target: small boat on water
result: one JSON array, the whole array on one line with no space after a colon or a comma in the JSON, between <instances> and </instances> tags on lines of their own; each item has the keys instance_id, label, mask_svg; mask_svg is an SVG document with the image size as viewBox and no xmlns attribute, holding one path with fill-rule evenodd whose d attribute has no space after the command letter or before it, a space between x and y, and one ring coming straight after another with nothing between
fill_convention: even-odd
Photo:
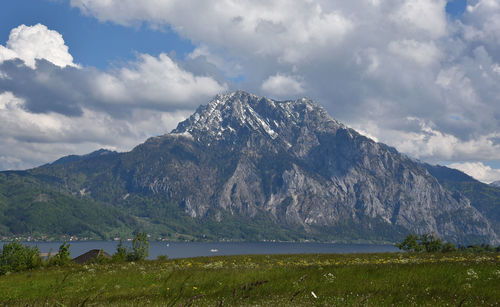
<instances>
[{"instance_id":1,"label":"small boat on water","mask_svg":"<svg viewBox=\"0 0 500 307\"><path fill-rule=\"evenodd\" d=\"M218 252L218 249L212 249L209 251L213 253Z\"/></svg>"}]
</instances>

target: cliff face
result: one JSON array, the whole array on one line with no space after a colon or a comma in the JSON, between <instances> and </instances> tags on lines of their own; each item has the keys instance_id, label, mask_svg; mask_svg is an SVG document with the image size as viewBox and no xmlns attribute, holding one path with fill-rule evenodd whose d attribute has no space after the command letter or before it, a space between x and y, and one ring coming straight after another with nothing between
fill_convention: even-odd
<instances>
[{"instance_id":1,"label":"cliff face","mask_svg":"<svg viewBox=\"0 0 500 307\"><path fill-rule=\"evenodd\" d=\"M115 164L127 194L158 195L178 203L193 218L211 217L222 223L227 216L242 216L251 219L264 214L277 224L298 228L310 233L325 231L343 233L353 231L360 239L371 232L386 234L388 240L393 234L416 233L430 233L457 242L483 241L498 242L497 238L488 221L461 194L449 192L421 165L383 144L374 142L331 118L322 107L307 99L292 101L276 101L241 92L218 96L206 106L202 106L189 118L168 134L150 139L130 152L120 155L120 163Z\"/></svg>"}]
</instances>

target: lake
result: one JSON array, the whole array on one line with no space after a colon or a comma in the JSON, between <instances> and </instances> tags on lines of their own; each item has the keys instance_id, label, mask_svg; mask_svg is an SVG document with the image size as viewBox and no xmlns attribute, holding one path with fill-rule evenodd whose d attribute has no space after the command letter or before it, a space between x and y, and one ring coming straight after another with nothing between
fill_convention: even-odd
<instances>
[{"instance_id":1,"label":"lake","mask_svg":"<svg viewBox=\"0 0 500 307\"><path fill-rule=\"evenodd\" d=\"M216 243L186 242L150 242L149 259L154 259L160 255L166 255L170 258L186 258L204 256L227 255L262 254L284 254L327 253L364 253L395 252L399 250L393 245L359 244L312 243L265 242L248 243L242 242L220 242ZM112 255L116 250L118 242L114 241L86 241L84 242L70 242L70 249L72 258L78 256L92 249L102 249ZM24 244L38 247L42 253L46 253L50 251L57 252L61 242L25 242ZM131 242L123 242L127 246L131 246Z\"/></svg>"}]
</instances>

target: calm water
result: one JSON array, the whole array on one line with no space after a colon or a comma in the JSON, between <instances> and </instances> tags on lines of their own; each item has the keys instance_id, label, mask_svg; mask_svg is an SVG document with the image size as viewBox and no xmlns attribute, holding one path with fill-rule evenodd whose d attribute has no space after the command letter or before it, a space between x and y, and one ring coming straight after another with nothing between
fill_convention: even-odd
<instances>
[{"instance_id":1,"label":"calm water","mask_svg":"<svg viewBox=\"0 0 500 307\"><path fill-rule=\"evenodd\" d=\"M388 252L395 252L399 250L392 245L358 244L305 243L275 243L269 242L247 243L203 243L181 242L151 242L149 251L150 259L154 259L159 255L166 255L170 258L183 258L203 256L226 255L261 254L291 254L314 253L365 253ZM118 242L110 241L89 241L87 242L70 242L70 249L72 258L78 256L91 249L102 249L110 254L115 253ZM61 242L27 242L23 244L34 246L38 246L41 252L45 253L50 251L57 252ZM130 246L130 241L124 244Z\"/></svg>"}]
</instances>

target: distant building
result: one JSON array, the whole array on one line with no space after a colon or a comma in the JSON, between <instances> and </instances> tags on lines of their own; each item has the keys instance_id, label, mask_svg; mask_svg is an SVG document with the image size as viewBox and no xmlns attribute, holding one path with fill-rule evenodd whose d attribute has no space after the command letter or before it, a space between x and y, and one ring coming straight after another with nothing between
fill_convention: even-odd
<instances>
[{"instance_id":1,"label":"distant building","mask_svg":"<svg viewBox=\"0 0 500 307\"><path fill-rule=\"evenodd\" d=\"M111 258L111 255L110 255L104 251L99 249L93 249L77 257L72 260L73 262L81 264L89 262L98 259L99 257L103 257L109 259Z\"/></svg>"}]
</instances>

